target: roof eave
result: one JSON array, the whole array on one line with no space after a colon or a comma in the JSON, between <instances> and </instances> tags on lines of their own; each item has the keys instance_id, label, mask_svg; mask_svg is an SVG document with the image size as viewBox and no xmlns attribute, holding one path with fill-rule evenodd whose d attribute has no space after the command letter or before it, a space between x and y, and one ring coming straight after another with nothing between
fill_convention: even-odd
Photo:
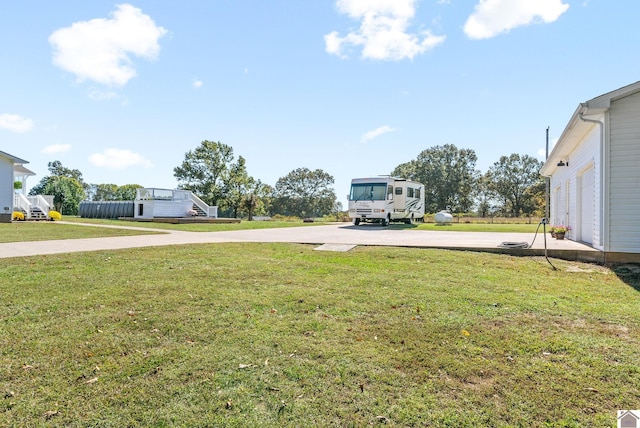
<instances>
[{"instance_id":1,"label":"roof eave","mask_svg":"<svg viewBox=\"0 0 640 428\"><path fill-rule=\"evenodd\" d=\"M568 147L571 140L570 136L574 135L578 129L584 122L580 120L580 114L584 114L584 104L582 103L577 107L566 126L557 142L540 170L540 174L543 176L549 176L554 172L557 167L557 163L570 152L571 147Z\"/></svg>"},{"instance_id":2,"label":"roof eave","mask_svg":"<svg viewBox=\"0 0 640 428\"><path fill-rule=\"evenodd\" d=\"M25 164L30 163L27 161L22 159L2 151L0 151L0 156L3 156L9 159L15 164Z\"/></svg>"},{"instance_id":3,"label":"roof eave","mask_svg":"<svg viewBox=\"0 0 640 428\"><path fill-rule=\"evenodd\" d=\"M541 169L540 174L544 176L551 176L557 167L557 163L567 157L577 144L579 140L591 127L596 126L591 122L584 122L580 116L601 115L607 112L610 108L612 102L630 95L640 92L640 80L634 83L601 95L579 104L551 153Z\"/></svg>"}]
</instances>

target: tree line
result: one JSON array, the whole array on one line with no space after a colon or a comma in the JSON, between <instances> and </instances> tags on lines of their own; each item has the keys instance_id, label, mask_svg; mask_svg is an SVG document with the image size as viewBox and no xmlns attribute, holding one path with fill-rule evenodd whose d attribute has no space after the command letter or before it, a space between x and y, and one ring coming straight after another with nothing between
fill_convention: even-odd
<instances>
[{"instance_id":1,"label":"tree line","mask_svg":"<svg viewBox=\"0 0 640 428\"><path fill-rule=\"evenodd\" d=\"M219 216L251 219L255 216L275 216L316 217L338 213L343 210L333 188L334 176L320 169L297 168L279 179L271 186L249 175L244 156L235 157L232 147L222 143L205 140L198 147L185 153L184 161L173 170L179 189L191 191L208 204L218 206ZM453 213L474 213L479 216L500 216L541 215L544 210L544 181L538 172L543 163L530 156L514 154L500 157L484 174L476 169L477 156L472 149L460 149L451 144L427 148L414 159L400 165L391 171L391 175L414 180L425 184L425 211L433 213L446 209ZM56 210L68 215L77 215L81 200L133 200L140 185L86 184L79 170L64 167L58 160L48 163L49 174L30 190L31 195L44 194L53 195Z\"/></svg>"}]
</instances>

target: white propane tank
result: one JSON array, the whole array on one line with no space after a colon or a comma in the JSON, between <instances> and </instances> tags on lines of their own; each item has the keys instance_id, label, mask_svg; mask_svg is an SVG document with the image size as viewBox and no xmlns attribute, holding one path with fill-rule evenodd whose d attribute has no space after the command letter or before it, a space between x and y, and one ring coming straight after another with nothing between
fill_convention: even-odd
<instances>
[{"instance_id":1,"label":"white propane tank","mask_svg":"<svg viewBox=\"0 0 640 428\"><path fill-rule=\"evenodd\" d=\"M441 224L445 224L452 223L453 219L453 215L446 211L441 211L437 213L436 213L434 217L436 223Z\"/></svg>"}]
</instances>

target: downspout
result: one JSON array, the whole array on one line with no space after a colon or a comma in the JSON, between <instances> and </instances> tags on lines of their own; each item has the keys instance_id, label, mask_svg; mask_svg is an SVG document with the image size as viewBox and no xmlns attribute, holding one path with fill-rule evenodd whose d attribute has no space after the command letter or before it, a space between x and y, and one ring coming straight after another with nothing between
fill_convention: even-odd
<instances>
[{"instance_id":1,"label":"downspout","mask_svg":"<svg viewBox=\"0 0 640 428\"><path fill-rule=\"evenodd\" d=\"M588 109L588 105L585 103L581 103L582 110L578 116L581 121L599 125L600 133L600 181L599 202L600 210L599 245L602 246L605 251L607 250L604 245L604 227L605 223L608 223L608 217L605 219L604 195L606 187L605 180L605 149L604 122L600 120L585 118L584 114Z\"/></svg>"}]
</instances>

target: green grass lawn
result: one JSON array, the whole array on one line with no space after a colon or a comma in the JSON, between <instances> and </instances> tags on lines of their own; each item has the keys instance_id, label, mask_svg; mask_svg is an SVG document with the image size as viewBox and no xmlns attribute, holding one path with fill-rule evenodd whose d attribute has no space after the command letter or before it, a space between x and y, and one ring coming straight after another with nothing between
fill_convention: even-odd
<instances>
[{"instance_id":1,"label":"green grass lawn","mask_svg":"<svg viewBox=\"0 0 640 428\"><path fill-rule=\"evenodd\" d=\"M100 227L89 227L81 225L75 225L61 224L57 222L30 222L23 222L0 223L0 243L12 242L33 241L68 239L91 238L119 236L125 236L158 233L153 231L140 231Z\"/></svg>"},{"instance_id":2,"label":"green grass lawn","mask_svg":"<svg viewBox=\"0 0 640 428\"><path fill-rule=\"evenodd\" d=\"M614 271L594 265L553 260L559 271L553 271L544 259L439 250L359 247L347 253L317 252L311 246L288 244L208 244L5 259L0 267L0 426L140 427L153 426L361 426L385 424L392 426L596 427L615 426L616 409L637 409L640 402L640 349L639 274L632 269Z\"/></svg>"}]
</instances>

